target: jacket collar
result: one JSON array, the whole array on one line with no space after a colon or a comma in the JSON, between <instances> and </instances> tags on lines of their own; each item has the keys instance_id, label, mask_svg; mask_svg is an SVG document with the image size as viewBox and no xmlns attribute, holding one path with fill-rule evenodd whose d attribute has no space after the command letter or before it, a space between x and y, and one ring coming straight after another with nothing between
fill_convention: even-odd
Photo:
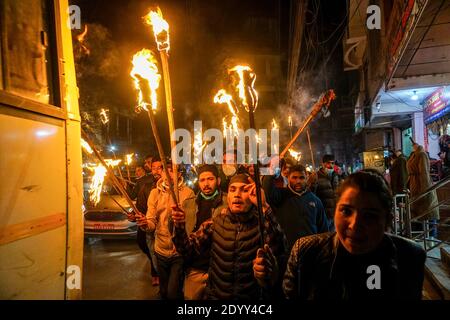
<instances>
[{"instance_id":1,"label":"jacket collar","mask_svg":"<svg viewBox=\"0 0 450 320\"><path fill-rule=\"evenodd\" d=\"M227 213L230 217L230 220L233 222L237 222L244 223L249 221L255 217L257 217L257 213L258 214L256 209L255 206L252 206L250 210L244 213L238 214L231 213L231 212L228 207L227 209Z\"/></svg>"},{"instance_id":2,"label":"jacket collar","mask_svg":"<svg viewBox=\"0 0 450 320\"><path fill-rule=\"evenodd\" d=\"M398 254L397 249L391 238L386 234L385 234L382 241L381 241L380 245L376 250L382 247L386 250L386 254L384 255L387 259L388 267L395 272L399 271L398 270ZM342 246L338 237L337 233L334 234L332 241L332 263L331 265L329 279L332 279L335 275L337 264L339 258L338 254L339 252L338 248ZM341 248L346 250L343 247Z\"/></svg>"},{"instance_id":3,"label":"jacket collar","mask_svg":"<svg viewBox=\"0 0 450 320\"><path fill-rule=\"evenodd\" d=\"M213 208L215 208L223 204L224 198L223 200L224 195L222 191L221 191L219 187L218 190L219 191L215 198L213 200ZM202 196L201 195L201 191L197 193L196 199L195 201L198 206L200 202L204 200Z\"/></svg>"}]
</instances>

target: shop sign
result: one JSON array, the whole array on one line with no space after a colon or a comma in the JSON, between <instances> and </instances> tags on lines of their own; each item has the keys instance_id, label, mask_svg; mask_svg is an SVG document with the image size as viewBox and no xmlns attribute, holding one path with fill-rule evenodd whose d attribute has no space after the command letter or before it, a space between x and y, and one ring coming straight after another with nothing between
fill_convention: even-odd
<instances>
[{"instance_id":1,"label":"shop sign","mask_svg":"<svg viewBox=\"0 0 450 320\"><path fill-rule=\"evenodd\" d=\"M450 105L448 100L443 93L445 93L444 88L439 88L426 98L424 102L424 121L426 125L440 118L444 115L450 112Z\"/></svg>"},{"instance_id":2,"label":"shop sign","mask_svg":"<svg viewBox=\"0 0 450 320\"><path fill-rule=\"evenodd\" d=\"M382 173L385 171L385 167L384 152L382 151L371 151L369 152L365 152L363 153L364 165L364 169L374 169Z\"/></svg>"}]
</instances>

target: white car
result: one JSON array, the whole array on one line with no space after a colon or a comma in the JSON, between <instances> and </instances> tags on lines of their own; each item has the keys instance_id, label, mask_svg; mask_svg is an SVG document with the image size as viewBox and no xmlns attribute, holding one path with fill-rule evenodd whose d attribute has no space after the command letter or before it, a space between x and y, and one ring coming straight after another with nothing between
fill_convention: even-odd
<instances>
[{"instance_id":1,"label":"white car","mask_svg":"<svg viewBox=\"0 0 450 320\"><path fill-rule=\"evenodd\" d=\"M135 238L137 233L137 224L128 220L127 215L125 211L132 211L126 199L111 188L108 192L104 192L98 204L94 206L87 201L85 201L84 219L84 231L85 237L120 238Z\"/></svg>"}]
</instances>

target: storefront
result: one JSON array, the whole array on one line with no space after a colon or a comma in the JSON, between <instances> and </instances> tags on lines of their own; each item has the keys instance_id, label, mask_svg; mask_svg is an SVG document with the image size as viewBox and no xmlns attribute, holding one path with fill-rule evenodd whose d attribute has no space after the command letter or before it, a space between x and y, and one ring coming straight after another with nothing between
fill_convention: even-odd
<instances>
[{"instance_id":1,"label":"storefront","mask_svg":"<svg viewBox=\"0 0 450 320\"><path fill-rule=\"evenodd\" d=\"M428 152L432 163L436 165L436 175L442 178L444 168L440 166L449 166L449 162L450 126L450 86L438 88L424 100L424 110L425 136L425 148Z\"/></svg>"}]
</instances>

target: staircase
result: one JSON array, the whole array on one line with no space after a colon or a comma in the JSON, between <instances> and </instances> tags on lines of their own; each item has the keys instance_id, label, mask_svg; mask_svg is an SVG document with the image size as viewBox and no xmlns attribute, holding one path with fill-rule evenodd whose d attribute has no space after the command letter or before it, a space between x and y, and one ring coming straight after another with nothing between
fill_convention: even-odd
<instances>
[{"instance_id":1,"label":"staircase","mask_svg":"<svg viewBox=\"0 0 450 320\"><path fill-rule=\"evenodd\" d=\"M427 252L427 258L425 266L425 274L423 296L424 300L450 300L450 245L443 245ZM440 218L441 222L448 223L450 222L450 205L443 205L439 207L440 213ZM450 198L450 187L448 184L436 190L439 201ZM450 228L438 226L438 239L450 239Z\"/></svg>"},{"instance_id":2,"label":"staircase","mask_svg":"<svg viewBox=\"0 0 450 320\"><path fill-rule=\"evenodd\" d=\"M450 245L434 249L429 252L425 265L425 274L423 294L424 300L450 300Z\"/></svg>"}]
</instances>

